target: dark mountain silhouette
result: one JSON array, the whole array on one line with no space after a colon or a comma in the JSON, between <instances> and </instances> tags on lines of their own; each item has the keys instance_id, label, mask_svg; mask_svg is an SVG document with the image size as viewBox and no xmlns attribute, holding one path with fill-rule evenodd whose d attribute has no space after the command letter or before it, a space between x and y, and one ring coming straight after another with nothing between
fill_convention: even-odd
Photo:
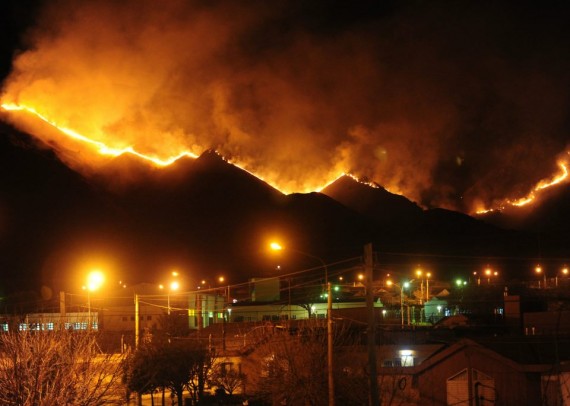
<instances>
[{"instance_id":1,"label":"dark mountain silhouette","mask_svg":"<svg viewBox=\"0 0 570 406\"><path fill-rule=\"evenodd\" d=\"M374 187L368 185L357 181L349 176L346 175L341 177L320 192L330 197L361 214L373 220L383 231L393 235L408 235L410 231L414 229L416 224L420 221L423 213L421 208L401 195L397 195L389 192L380 186Z\"/></svg>"},{"instance_id":2,"label":"dark mountain silhouette","mask_svg":"<svg viewBox=\"0 0 570 406\"><path fill-rule=\"evenodd\" d=\"M506 229L521 230L534 233L541 255L562 258L570 258L570 186L567 182L544 190L532 204L519 207L511 206L502 211L490 212L476 216L477 218Z\"/></svg>"},{"instance_id":3,"label":"dark mountain silhouette","mask_svg":"<svg viewBox=\"0 0 570 406\"><path fill-rule=\"evenodd\" d=\"M60 244L70 236L78 238L86 234L96 235L112 229L115 222L113 212L83 178L62 164L49 148L28 136L0 123L0 266L2 270L4 288L9 289L27 286L33 276L39 284L43 274L51 264L57 269L58 265L55 259L60 249Z\"/></svg>"},{"instance_id":4,"label":"dark mountain silhouette","mask_svg":"<svg viewBox=\"0 0 570 406\"><path fill-rule=\"evenodd\" d=\"M503 229L486 221L479 220L462 213L438 208L424 210L402 196L393 194L380 187L373 187L358 181L346 175L321 191L377 224L376 247L380 254L384 251L385 260L404 267L407 261L409 269L412 261L434 264L447 275L465 275L477 270L486 263L492 262L495 266L510 270L510 275L515 276L522 271L522 259L540 257L536 234L531 231Z\"/></svg>"},{"instance_id":5,"label":"dark mountain silhouette","mask_svg":"<svg viewBox=\"0 0 570 406\"><path fill-rule=\"evenodd\" d=\"M54 289L74 289L82 283L71 277L82 272L90 258L110 258L116 277L133 282L159 282L174 267L181 269L194 281L223 274L232 282L245 281L248 277L273 275L277 259L269 254L265 248L272 237L284 238L293 250L308 252L328 262L351 255L360 255L363 244L370 239L371 230L360 216L327 196L316 194L286 196L249 173L227 162L214 152L207 151L197 159L182 159L167 168L155 169L134 157L125 155L112 160L97 174L86 178L64 166L48 147L4 124L0 133L3 170L0 175L2 218L2 269L8 289L43 284ZM289 255L278 262L289 266L289 270L321 266L314 258Z\"/></svg>"},{"instance_id":6,"label":"dark mountain silhouette","mask_svg":"<svg viewBox=\"0 0 570 406\"><path fill-rule=\"evenodd\" d=\"M372 242L378 254L378 271L409 273L414 263L432 264L441 277L470 273L488 261L516 272L524 272L529 258L567 253L568 244L545 247L542 241L552 242L534 230L507 230L461 213L440 209L424 210L405 198L358 182L349 177L343 177L319 193L285 195L249 173L227 162L212 150L195 159L181 159L169 167L156 169L132 156L124 155L111 160L95 175L84 177L64 165L47 146L5 124L0 125L0 149L2 168L0 175L0 262L6 291L43 285L53 289L75 290L81 285L80 276L93 257L107 263L115 277L132 282L159 283L175 266L187 276L189 285L203 279L213 280L223 273L232 284L257 276L274 276L276 264L282 265L285 273L314 267L320 273L321 259L329 264L360 256L365 243ZM526 226L542 224L543 215L565 212L553 199L552 207L546 206L527 218ZM291 250L277 258L267 251L267 243L277 236ZM568 193L562 193L555 200L568 201Z\"/></svg>"}]
</instances>

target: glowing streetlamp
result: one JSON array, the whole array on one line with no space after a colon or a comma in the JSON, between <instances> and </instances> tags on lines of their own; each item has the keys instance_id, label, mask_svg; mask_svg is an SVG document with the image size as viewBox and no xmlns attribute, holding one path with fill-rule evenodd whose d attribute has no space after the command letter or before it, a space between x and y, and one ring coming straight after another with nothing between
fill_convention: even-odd
<instances>
[{"instance_id":1,"label":"glowing streetlamp","mask_svg":"<svg viewBox=\"0 0 570 406\"><path fill-rule=\"evenodd\" d=\"M546 288L547 282L546 277L546 273L545 273L540 265L538 265L535 267L535 271L536 275L540 277L542 274L544 283L543 288ZM540 287L540 280L539 282L539 289Z\"/></svg>"},{"instance_id":2,"label":"glowing streetlamp","mask_svg":"<svg viewBox=\"0 0 570 406\"><path fill-rule=\"evenodd\" d=\"M428 272L426 274L426 301L427 303L430 299L429 294L430 296L429 289L429 279L431 278L431 274L432 273Z\"/></svg>"},{"instance_id":3,"label":"glowing streetlamp","mask_svg":"<svg viewBox=\"0 0 570 406\"><path fill-rule=\"evenodd\" d=\"M400 306L401 320L401 324L402 330L404 327L404 314L403 310L404 306L404 290L405 288L409 288L410 284L409 282L405 282L401 285L395 283L390 280L389 279L386 283L387 286L395 286L400 289Z\"/></svg>"},{"instance_id":4,"label":"glowing streetlamp","mask_svg":"<svg viewBox=\"0 0 570 406\"><path fill-rule=\"evenodd\" d=\"M332 297L331 286L328 280L328 271L326 263L320 257L300 251L291 249L288 249L289 251L315 259L321 263L325 273L325 285L327 289L327 350L328 378L328 402L329 406L334 406L334 390L333 367L333 349L332 326ZM271 242L269 246L272 251L280 251L285 248L277 242Z\"/></svg>"},{"instance_id":5,"label":"glowing streetlamp","mask_svg":"<svg viewBox=\"0 0 570 406\"><path fill-rule=\"evenodd\" d=\"M167 298L167 314L170 315L171 311L170 298L170 294L175 291L176 291L180 288L180 284L177 280L173 280L169 283L168 287ZM179 274L175 271L174 270L171 274L171 275L176 278ZM161 284L160 286L159 284L159 289L165 289L165 286Z\"/></svg>"},{"instance_id":6,"label":"glowing streetlamp","mask_svg":"<svg viewBox=\"0 0 570 406\"><path fill-rule=\"evenodd\" d=\"M487 278L488 284L490 284L490 279L492 274L492 270L490 268L486 268L484 273Z\"/></svg>"},{"instance_id":7,"label":"glowing streetlamp","mask_svg":"<svg viewBox=\"0 0 570 406\"><path fill-rule=\"evenodd\" d=\"M419 278L420 282L420 304L422 304L424 296L424 287L423 272L421 268L419 267L418 266L415 273L418 280Z\"/></svg>"},{"instance_id":8,"label":"glowing streetlamp","mask_svg":"<svg viewBox=\"0 0 570 406\"><path fill-rule=\"evenodd\" d=\"M91 303L90 296L91 292L95 291L100 288L103 284L105 279L103 273L99 270L93 270L87 275L87 279L86 284L83 288L87 291L87 296L88 318L88 329L91 330L92 326L91 307Z\"/></svg>"},{"instance_id":9,"label":"glowing streetlamp","mask_svg":"<svg viewBox=\"0 0 570 406\"><path fill-rule=\"evenodd\" d=\"M328 283L328 269L326 264L323 259L314 255L301 251L289 248L286 249L286 250L314 259L320 262L324 270L325 274L325 285L329 284ZM284 248L280 243L276 242L272 242L269 244L269 248L273 251L280 251L285 250L285 246Z\"/></svg>"},{"instance_id":10,"label":"glowing streetlamp","mask_svg":"<svg viewBox=\"0 0 570 406\"><path fill-rule=\"evenodd\" d=\"M566 278L568 277L570 273L569 269L565 264L562 269L560 271L561 276ZM555 280L556 282L556 287L558 287L558 275L557 275Z\"/></svg>"}]
</instances>

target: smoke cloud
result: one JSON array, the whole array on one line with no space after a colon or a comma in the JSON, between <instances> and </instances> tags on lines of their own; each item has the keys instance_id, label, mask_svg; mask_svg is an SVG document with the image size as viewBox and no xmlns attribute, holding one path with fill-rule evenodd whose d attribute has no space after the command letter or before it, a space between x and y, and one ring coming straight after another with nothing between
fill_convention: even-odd
<instances>
[{"instance_id":1,"label":"smoke cloud","mask_svg":"<svg viewBox=\"0 0 570 406\"><path fill-rule=\"evenodd\" d=\"M188 150L196 154L213 148L285 191L312 191L344 171L374 181L423 205L469 210L478 202L489 206L494 200L526 193L535 183L556 171L556 158L567 151L570 68L568 9L534 6L432 2L407 3L302 1L195 1L50 1L28 37L29 47L15 58L12 72L3 85L2 100L32 106L61 125L114 147L131 146L142 153L164 157Z\"/></svg>"}]
</instances>

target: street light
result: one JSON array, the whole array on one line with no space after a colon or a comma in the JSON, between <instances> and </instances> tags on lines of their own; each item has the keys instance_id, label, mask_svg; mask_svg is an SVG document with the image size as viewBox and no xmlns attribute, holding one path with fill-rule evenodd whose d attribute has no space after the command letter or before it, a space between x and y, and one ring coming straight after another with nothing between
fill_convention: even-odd
<instances>
[{"instance_id":1,"label":"street light","mask_svg":"<svg viewBox=\"0 0 570 406\"><path fill-rule=\"evenodd\" d=\"M405 282L401 285L395 283L390 280L389 280L385 283L389 286L395 286L400 289L400 302L401 322L401 326L402 330L404 327L404 314L403 310L404 304L404 288L409 288L410 284L409 282Z\"/></svg>"},{"instance_id":2,"label":"street light","mask_svg":"<svg viewBox=\"0 0 570 406\"><path fill-rule=\"evenodd\" d=\"M424 303L423 302L424 295L423 294L424 288L424 284L423 273L422 269L418 266L418 267L416 270L416 276L420 281L420 304Z\"/></svg>"},{"instance_id":3,"label":"street light","mask_svg":"<svg viewBox=\"0 0 570 406\"><path fill-rule=\"evenodd\" d=\"M560 271L562 277L568 277L569 273L569 269L565 264ZM557 275L555 280L556 282L556 287L558 287L558 275Z\"/></svg>"},{"instance_id":4,"label":"street light","mask_svg":"<svg viewBox=\"0 0 570 406\"><path fill-rule=\"evenodd\" d=\"M289 248L286 248L286 250L292 252L311 258L316 260L320 262L325 273L325 285L329 284L328 283L328 269L326 264L323 259L317 256L301 251ZM269 248L273 251L280 251L285 250L285 246L284 248L280 243L276 242L272 242L269 244Z\"/></svg>"},{"instance_id":5,"label":"street light","mask_svg":"<svg viewBox=\"0 0 570 406\"><path fill-rule=\"evenodd\" d=\"M490 268L486 268L485 271L485 275L487 278L488 284L490 284L490 279L492 274L492 270Z\"/></svg>"},{"instance_id":6,"label":"street light","mask_svg":"<svg viewBox=\"0 0 570 406\"><path fill-rule=\"evenodd\" d=\"M539 277L542 273L543 276L544 284L543 288L546 288L547 282L546 277L546 273L545 273L540 265L537 265L535 268L535 272ZM540 287L540 280L539 282L539 289Z\"/></svg>"},{"instance_id":7,"label":"street light","mask_svg":"<svg viewBox=\"0 0 570 406\"><path fill-rule=\"evenodd\" d=\"M429 294L430 296L429 289L429 280L431 276L431 272L427 272L426 275L426 301L427 303L430 299Z\"/></svg>"},{"instance_id":8,"label":"street light","mask_svg":"<svg viewBox=\"0 0 570 406\"><path fill-rule=\"evenodd\" d=\"M170 298L170 294L174 291L178 290L180 288L180 284L177 280L173 280L169 283L168 287L167 300L167 314L170 315L171 311ZM178 272L174 271L170 274L175 278L179 276ZM166 287L160 283L159 288L159 289L163 289Z\"/></svg>"},{"instance_id":9,"label":"street light","mask_svg":"<svg viewBox=\"0 0 570 406\"><path fill-rule=\"evenodd\" d=\"M87 292L88 321L88 330L91 330L92 326L91 310L91 306L90 293L100 288L104 282L104 274L99 270L92 270L87 276L87 282L84 288Z\"/></svg>"},{"instance_id":10,"label":"street light","mask_svg":"<svg viewBox=\"0 0 570 406\"><path fill-rule=\"evenodd\" d=\"M326 263L320 257L300 251L291 249L287 249L289 251L315 259L321 263L325 273L325 287L326 285L328 295L327 300L327 353L328 375L328 406L334 406L335 403L334 396L333 360L333 350L332 327L332 297L331 286L328 280L328 271ZM284 249L282 245L277 242L270 242L270 249L274 251L280 251Z\"/></svg>"}]
</instances>

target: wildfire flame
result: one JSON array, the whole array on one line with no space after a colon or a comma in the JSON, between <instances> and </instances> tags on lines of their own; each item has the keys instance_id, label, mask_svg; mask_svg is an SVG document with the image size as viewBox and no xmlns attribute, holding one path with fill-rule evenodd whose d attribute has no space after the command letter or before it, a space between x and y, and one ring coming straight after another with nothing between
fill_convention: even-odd
<instances>
[{"instance_id":1,"label":"wildfire flame","mask_svg":"<svg viewBox=\"0 0 570 406\"><path fill-rule=\"evenodd\" d=\"M70 138L86 144L92 147L101 155L117 157L126 154L132 155L158 167L166 167L184 157L197 158L198 154L185 150L171 156L163 157L141 153L131 146L120 148L111 146L83 135L72 129L60 125L54 120L49 118L33 107L11 103L1 103L0 107L6 111L19 111L29 113L58 130ZM567 161L562 160L557 163L561 171L551 179L544 179L538 182L534 188L526 196L515 199L506 199L496 207L476 210L476 214L483 214L496 211L501 211L510 206L521 207L532 203L542 191L568 180L569 173ZM358 182L373 188L380 188L376 183L365 181L352 174L342 171L314 190L320 192L343 176L348 176ZM267 180L261 175L250 170L240 162L228 159L222 156L223 159L267 183L284 194L295 193Z\"/></svg>"},{"instance_id":2,"label":"wildfire flame","mask_svg":"<svg viewBox=\"0 0 570 406\"><path fill-rule=\"evenodd\" d=\"M60 132L73 139L84 143L95 148L96 151L102 155L117 157L126 154L132 155L158 167L165 167L174 163L183 157L198 158L198 155L190 151L181 151L173 156L163 157L149 155L139 152L131 146L120 148L113 147L99 141L94 140L72 129L59 125L56 121L49 118L33 107L11 103L2 103L0 106L5 111L27 112L60 131ZM245 166L236 161L228 159L222 156L224 160L247 172L270 185L284 194L294 193L293 192L273 184L260 175L251 171ZM348 176L361 183L377 188L377 185L369 182L362 181L355 176L344 172L341 173L325 183L324 185L314 189L319 192L343 176Z\"/></svg>"},{"instance_id":3,"label":"wildfire flame","mask_svg":"<svg viewBox=\"0 0 570 406\"><path fill-rule=\"evenodd\" d=\"M66 135L76 140L81 141L95 147L98 152L103 155L118 156L125 154L130 154L138 157L144 160L149 161L158 166L167 166L173 163L183 157L197 158L197 155L187 151L183 151L179 154L175 156L164 158L146 155L136 151L133 147L119 148L110 147L102 142L96 141L78 133L75 131L66 127L60 126L54 121L45 116L32 107L6 103L1 105L2 108L7 111L24 111L34 115L43 121L56 128Z\"/></svg>"},{"instance_id":4,"label":"wildfire flame","mask_svg":"<svg viewBox=\"0 0 570 406\"><path fill-rule=\"evenodd\" d=\"M556 175L551 179L544 179L538 182L534 188L525 196L517 199L507 199L498 206L498 208L488 209L481 209L476 211L476 214L483 214L495 211L501 211L510 206L522 207L534 202L540 193L542 191L553 186L560 184L568 179L569 172L568 171L568 163L565 161L559 161L557 164L560 169L560 173Z\"/></svg>"}]
</instances>

